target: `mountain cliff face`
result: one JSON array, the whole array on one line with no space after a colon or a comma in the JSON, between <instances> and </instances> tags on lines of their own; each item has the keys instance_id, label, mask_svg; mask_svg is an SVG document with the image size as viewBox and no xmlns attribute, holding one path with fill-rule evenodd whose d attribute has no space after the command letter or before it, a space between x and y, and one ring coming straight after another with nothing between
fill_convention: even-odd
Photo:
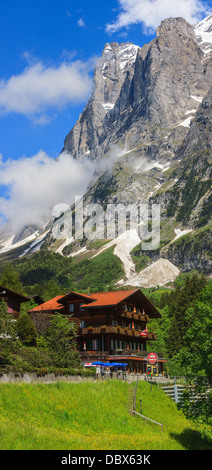
<instances>
[{"instance_id":1,"label":"mountain cliff face","mask_svg":"<svg viewBox=\"0 0 212 470\"><path fill-rule=\"evenodd\" d=\"M85 154L88 158L97 160L105 158L117 149L117 167L107 184L108 189L112 185L113 190L106 195L107 202L125 202L146 201L167 180L166 170L184 159L189 146L193 145L183 141L195 142L194 149L198 139L200 147L205 146L200 125L197 132L193 125L194 140L189 126L196 118L199 106L204 111L201 107L203 98L207 95L212 85L212 40L211 35L212 15L194 28L181 18L173 18L163 21L157 31L157 37L149 44L141 48L128 44L107 44L97 65L94 76L94 87L92 95L77 123L67 136L64 143L64 149L80 159ZM102 203L101 192L105 198L104 183L106 175L103 175L90 192L96 200Z\"/></svg>"},{"instance_id":2,"label":"mountain cliff face","mask_svg":"<svg viewBox=\"0 0 212 470\"><path fill-rule=\"evenodd\" d=\"M118 154L115 167L101 175L85 196L86 202L99 202L105 207L107 203L124 203L152 202L160 204L162 220L162 247L158 250L148 254L153 262L166 257L182 270L198 269L207 273L211 271L210 252L210 231L203 231L202 236L203 250L197 232L209 224L211 216L212 100L212 15L193 27L181 18L171 18L164 20L158 28L156 38L142 48L127 44L107 44L97 65L94 76L94 87L92 95L77 123L67 136L63 147L78 159L84 155L93 160L107 159L114 152ZM183 237L175 236L181 231ZM145 254L138 250L137 256ZM193 254L194 250L199 251L199 255ZM190 238L190 243L183 243ZM181 242L185 245L182 251ZM170 233L170 223L173 229Z\"/></svg>"},{"instance_id":3,"label":"mountain cliff face","mask_svg":"<svg viewBox=\"0 0 212 470\"><path fill-rule=\"evenodd\" d=\"M181 18L163 20L157 31L157 38L142 48L129 44L107 44L97 65L94 75L94 88L90 99L78 121L66 138L63 148L78 158L85 154L92 158L102 158L114 143L118 143L129 150L136 149L136 155L146 156L151 159L160 157L171 159L177 146L183 139L188 129L190 120L194 115L203 97L208 91L211 85L211 58L208 53L206 59L201 44L197 39L194 28Z\"/></svg>"},{"instance_id":4,"label":"mountain cliff face","mask_svg":"<svg viewBox=\"0 0 212 470\"><path fill-rule=\"evenodd\" d=\"M116 43L106 44L101 57L98 61L94 73L92 94L77 122L65 138L63 150L67 151L77 159L87 158L95 163L104 162L104 169L84 196L85 202L99 203L105 208L108 203L158 203L161 208L161 245L156 251L143 253L139 245L140 239L137 235L130 244L120 245L114 242L116 252L123 262L123 252L125 257L125 268L131 273L121 282L135 285L135 265L132 260L132 252L135 259L144 255L148 258L147 264L168 260L182 271L197 269L207 274L211 272L210 250L211 236L210 227L211 213L212 107L212 14L194 27L181 18L169 18L163 21L157 29L156 38L142 47L129 43ZM76 247L71 239L62 242L58 252L69 255ZM83 249L78 242L78 249L86 250L83 240Z\"/></svg>"}]
</instances>

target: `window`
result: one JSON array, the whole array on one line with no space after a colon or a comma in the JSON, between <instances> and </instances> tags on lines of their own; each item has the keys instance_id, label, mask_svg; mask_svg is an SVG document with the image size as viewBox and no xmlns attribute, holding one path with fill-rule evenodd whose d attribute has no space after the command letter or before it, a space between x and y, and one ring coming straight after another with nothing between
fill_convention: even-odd
<instances>
[{"instance_id":1,"label":"window","mask_svg":"<svg viewBox=\"0 0 212 470\"><path fill-rule=\"evenodd\" d=\"M83 303L80 303L80 311L84 311L84 308L82 308Z\"/></svg>"},{"instance_id":2,"label":"window","mask_svg":"<svg viewBox=\"0 0 212 470\"><path fill-rule=\"evenodd\" d=\"M100 350L101 348L100 340L99 339L95 339L93 340L92 341L92 348L95 352L95 350Z\"/></svg>"},{"instance_id":3,"label":"window","mask_svg":"<svg viewBox=\"0 0 212 470\"><path fill-rule=\"evenodd\" d=\"M112 338L110 341L111 346L111 350L115 349L114 348L114 342Z\"/></svg>"},{"instance_id":4,"label":"window","mask_svg":"<svg viewBox=\"0 0 212 470\"><path fill-rule=\"evenodd\" d=\"M69 312L72 313L74 312L74 304L69 304Z\"/></svg>"},{"instance_id":5,"label":"window","mask_svg":"<svg viewBox=\"0 0 212 470\"><path fill-rule=\"evenodd\" d=\"M85 321L83 320L81 321L80 322L80 328L84 328L85 326Z\"/></svg>"}]
</instances>

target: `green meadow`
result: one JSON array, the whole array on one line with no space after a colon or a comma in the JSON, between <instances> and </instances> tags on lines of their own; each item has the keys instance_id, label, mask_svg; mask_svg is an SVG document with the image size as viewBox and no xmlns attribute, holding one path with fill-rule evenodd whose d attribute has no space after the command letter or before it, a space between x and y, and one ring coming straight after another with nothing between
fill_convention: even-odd
<instances>
[{"instance_id":1,"label":"green meadow","mask_svg":"<svg viewBox=\"0 0 212 470\"><path fill-rule=\"evenodd\" d=\"M138 383L136 410L140 412L140 399L142 399L142 414L158 422L163 424L163 432L160 426L147 421L130 413L133 403L135 384L131 384L117 380L99 381L91 383L70 383L60 382L49 384L0 384L0 450L127 450L209 450L209 444L202 440L200 432L191 421L187 419L170 398L166 396L162 390L143 381Z\"/></svg>"}]
</instances>

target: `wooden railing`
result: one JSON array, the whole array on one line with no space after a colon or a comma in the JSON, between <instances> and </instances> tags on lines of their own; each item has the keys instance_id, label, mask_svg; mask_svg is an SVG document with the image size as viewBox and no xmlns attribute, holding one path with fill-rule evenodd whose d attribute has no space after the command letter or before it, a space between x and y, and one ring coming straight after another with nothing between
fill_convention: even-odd
<instances>
[{"instance_id":1,"label":"wooden railing","mask_svg":"<svg viewBox=\"0 0 212 470\"><path fill-rule=\"evenodd\" d=\"M141 321L145 323L148 323L149 321L149 316L147 314L143 314L135 312L131 312L127 311L121 314L121 317L137 320Z\"/></svg>"},{"instance_id":2,"label":"wooden railing","mask_svg":"<svg viewBox=\"0 0 212 470\"><path fill-rule=\"evenodd\" d=\"M115 349L111 351L80 351L80 355L81 357L89 359L89 357L97 356L100 357L100 356L105 359L105 357L112 356L120 356L120 360L122 356L130 356L147 358L148 352L146 351L140 351L132 349L121 349L123 350L117 349L119 350ZM159 359L163 358L163 354L161 353L157 353Z\"/></svg>"},{"instance_id":3,"label":"wooden railing","mask_svg":"<svg viewBox=\"0 0 212 470\"><path fill-rule=\"evenodd\" d=\"M99 326L97 327L93 326L85 327L81 329L81 334L84 335L88 335L105 334L112 333L119 334L127 336L135 337L139 337L141 331L140 330L130 329L126 327L107 325L102 325L104 326ZM149 340L155 340L156 338L156 333L154 333L148 332L147 335L146 339Z\"/></svg>"}]
</instances>

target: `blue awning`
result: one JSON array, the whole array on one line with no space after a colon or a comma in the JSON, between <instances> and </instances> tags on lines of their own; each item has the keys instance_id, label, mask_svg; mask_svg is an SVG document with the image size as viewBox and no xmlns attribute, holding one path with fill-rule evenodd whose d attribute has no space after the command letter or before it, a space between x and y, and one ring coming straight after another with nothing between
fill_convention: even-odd
<instances>
[{"instance_id":1,"label":"blue awning","mask_svg":"<svg viewBox=\"0 0 212 470\"><path fill-rule=\"evenodd\" d=\"M92 363L93 366L97 365L101 366L105 366L105 363L98 361Z\"/></svg>"},{"instance_id":2,"label":"blue awning","mask_svg":"<svg viewBox=\"0 0 212 470\"><path fill-rule=\"evenodd\" d=\"M128 366L128 364L126 363L121 363L115 362L110 364L112 365L110 366L115 367L120 367L120 368Z\"/></svg>"}]
</instances>

